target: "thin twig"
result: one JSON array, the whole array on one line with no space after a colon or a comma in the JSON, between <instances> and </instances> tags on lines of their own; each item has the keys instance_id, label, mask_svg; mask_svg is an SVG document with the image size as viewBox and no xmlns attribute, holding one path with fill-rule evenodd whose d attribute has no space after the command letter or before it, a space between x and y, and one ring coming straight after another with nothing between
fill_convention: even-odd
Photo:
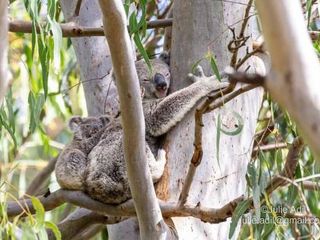
<instances>
[{"instance_id":1,"label":"thin twig","mask_svg":"<svg viewBox=\"0 0 320 240\"><path fill-rule=\"evenodd\" d=\"M78 0L75 8L74 16L79 16L80 11L82 2L82 0Z\"/></svg>"},{"instance_id":2,"label":"thin twig","mask_svg":"<svg viewBox=\"0 0 320 240\"><path fill-rule=\"evenodd\" d=\"M293 143L289 150L286 160L284 169L283 170L280 174L279 176L275 176L268 185L265 190L267 194L269 194L279 187L288 184L288 181L284 180L283 177L291 179L293 179L295 170L297 165L299 155L303 146L303 142L301 138L296 138Z\"/></svg>"},{"instance_id":3,"label":"thin twig","mask_svg":"<svg viewBox=\"0 0 320 240\"><path fill-rule=\"evenodd\" d=\"M258 53L262 52L261 51L261 49L259 48L257 48L255 49L249 53L246 54L243 58L239 59L235 67L235 69L239 69L247 60Z\"/></svg>"},{"instance_id":4,"label":"thin twig","mask_svg":"<svg viewBox=\"0 0 320 240\"><path fill-rule=\"evenodd\" d=\"M283 142L284 143L276 143L278 142L269 144L266 145L258 146L253 149L253 154L255 154L260 151L269 151L279 149L287 148L287 143Z\"/></svg>"},{"instance_id":5,"label":"thin twig","mask_svg":"<svg viewBox=\"0 0 320 240\"><path fill-rule=\"evenodd\" d=\"M261 85L257 85L251 84L249 85L242 85L241 87L225 96L218 101L213 103L214 104L209 105L207 109L206 108L206 112L213 111L213 110L223 106L226 103L230 101L236 97L243 93L251 90L256 88L260 86Z\"/></svg>"},{"instance_id":6,"label":"thin twig","mask_svg":"<svg viewBox=\"0 0 320 240\"><path fill-rule=\"evenodd\" d=\"M320 191L320 184L316 182L308 181L303 181L302 184L304 189L307 190L316 191Z\"/></svg>"},{"instance_id":7,"label":"thin twig","mask_svg":"<svg viewBox=\"0 0 320 240\"><path fill-rule=\"evenodd\" d=\"M250 10L252 6L253 0L249 0L247 5L245 11L243 22L238 36L235 36L235 33L233 39L229 44L230 48L233 43L236 46L233 48L232 55L230 63L231 66L236 68L237 70L237 60L239 49L243 46L244 46L248 38L244 36L244 33L248 23Z\"/></svg>"}]
</instances>

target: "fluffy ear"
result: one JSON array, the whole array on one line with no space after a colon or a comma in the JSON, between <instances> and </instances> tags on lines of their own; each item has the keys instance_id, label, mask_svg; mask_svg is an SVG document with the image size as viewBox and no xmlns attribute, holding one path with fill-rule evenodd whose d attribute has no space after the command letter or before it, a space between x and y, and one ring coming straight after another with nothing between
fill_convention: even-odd
<instances>
[{"instance_id":1,"label":"fluffy ear","mask_svg":"<svg viewBox=\"0 0 320 240\"><path fill-rule=\"evenodd\" d=\"M100 116L99 118L103 125L104 126L106 126L110 121L110 116L106 115L102 115L104 116Z\"/></svg>"},{"instance_id":2,"label":"fluffy ear","mask_svg":"<svg viewBox=\"0 0 320 240\"><path fill-rule=\"evenodd\" d=\"M170 65L170 54L169 53L164 51L164 52L161 53L159 57L159 59L160 59L166 63L168 65Z\"/></svg>"},{"instance_id":3,"label":"fluffy ear","mask_svg":"<svg viewBox=\"0 0 320 240\"><path fill-rule=\"evenodd\" d=\"M73 132L74 130L74 132L78 130L79 126L79 125L82 121L82 118L78 116L76 116L72 117L69 121L69 127Z\"/></svg>"}]
</instances>

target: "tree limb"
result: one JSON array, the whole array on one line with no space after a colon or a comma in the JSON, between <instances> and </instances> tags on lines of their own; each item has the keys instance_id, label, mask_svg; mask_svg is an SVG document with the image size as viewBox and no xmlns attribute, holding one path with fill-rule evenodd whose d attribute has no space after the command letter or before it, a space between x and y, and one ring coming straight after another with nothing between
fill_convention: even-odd
<instances>
[{"instance_id":1,"label":"tree limb","mask_svg":"<svg viewBox=\"0 0 320 240\"><path fill-rule=\"evenodd\" d=\"M121 121L123 129L123 142L127 173L129 184L139 223L140 231L140 236L142 240L149 239L160 239L167 235L168 229L163 221L146 158L145 149L145 125L138 76L135 68L134 57L132 51L131 43L127 29L125 12L121 1L107 0L101 0L99 1L103 16L104 31L110 48L113 67L115 73L120 102L121 116Z\"/></svg>"},{"instance_id":2,"label":"tree limb","mask_svg":"<svg viewBox=\"0 0 320 240\"><path fill-rule=\"evenodd\" d=\"M62 32L62 36L65 37L76 37L97 36L105 36L104 31L102 27L88 27L80 26L76 24L73 22L67 22L69 23L64 23L60 24L60 25ZM15 20L9 22L9 31L12 32L28 33L32 33L32 23L29 21ZM150 21L147 22L147 27L148 29L155 28L168 27L172 25L172 20L173 19L170 18L166 19L162 19ZM41 30L37 27L36 30L38 34Z\"/></svg>"}]
</instances>

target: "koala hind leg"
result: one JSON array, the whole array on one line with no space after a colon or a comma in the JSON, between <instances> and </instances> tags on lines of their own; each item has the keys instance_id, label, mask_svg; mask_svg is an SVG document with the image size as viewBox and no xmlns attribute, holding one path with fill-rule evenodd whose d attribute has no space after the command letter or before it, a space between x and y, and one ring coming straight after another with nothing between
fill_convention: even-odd
<instances>
[{"instance_id":1,"label":"koala hind leg","mask_svg":"<svg viewBox=\"0 0 320 240\"><path fill-rule=\"evenodd\" d=\"M147 144L146 155L149 167L153 182L157 182L161 177L163 174L166 162L166 153L164 149L160 149L159 148L156 159L155 157L152 153L148 145Z\"/></svg>"},{"instance_id":2,"label":"koala hind leg","mask_svg":"<svg viewBox=\"0 0 320 240\"><path fill-rule=\"evenodd\" d=\"M55 171L57 180L60 186L65 189L76 190L84 190L84 181L87 165L87 156L79 150L75 149L71 151L62 152L57 162Z\"/></svg>"}]
</instances>

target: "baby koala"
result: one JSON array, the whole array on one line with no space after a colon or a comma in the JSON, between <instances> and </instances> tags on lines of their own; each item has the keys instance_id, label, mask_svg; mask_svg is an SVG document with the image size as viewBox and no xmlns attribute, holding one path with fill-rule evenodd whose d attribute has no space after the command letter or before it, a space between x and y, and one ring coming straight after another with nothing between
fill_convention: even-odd
<instances>
[{"instance_id":1,"label":"baby koala","mask_svg":"<svg viewBox=\"0 0 320 240\"><path fill-rule=\"evenodd\" d=\"M73 138L70 144L65 147L61 154L60 154L55 167L55 172L57 180L60 186L65 189L76 190L84 190L84 183L85 181L88 162L88 155L93 148L97 145L100 140L100 138L111 121L109 116L103 116L99 117L87 117L83 118L79 117L72 117L69 122L69 128L74 134Z\"/></svg>"}]
</instances>

